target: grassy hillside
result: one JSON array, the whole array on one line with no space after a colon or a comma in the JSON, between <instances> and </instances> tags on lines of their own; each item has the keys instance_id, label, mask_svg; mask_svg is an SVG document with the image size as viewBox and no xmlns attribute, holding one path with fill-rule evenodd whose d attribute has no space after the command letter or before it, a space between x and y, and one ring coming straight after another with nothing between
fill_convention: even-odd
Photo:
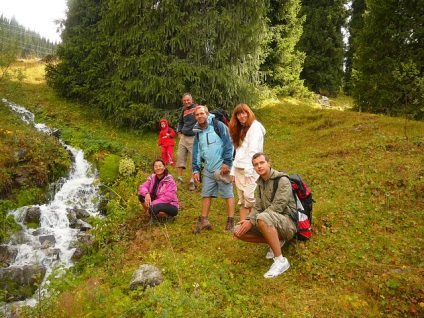
<instances>
[{"instance_id":1,"label":"grassy hillside","mask_svg":"<svg viewBox=\"0 0 424 318\"><path fill-rule=\"evenodd\" d=\"M268 246L237 241L224 231L226 212L224 201L219 199L213 201L210 219L215 229L196 235L191 234L201 210L200 190L189 192L186 184L177 189L182 208L175 223L145 227L145 220L136 195L138 186L151 172L149 162L160 155L156 143L156 133L119 130L98 118L96 113L60 99L40 80L32 82L32 72L41 68L37 65L30 68L27 80L21 84L10 82L0 87L0 95L27 108L36 114L38 122L44 122L62 130L62 138L70 145L83 148L90 159L100 167L100 177L108 199L106 220L95 220L95 244L89 247L87 256L63 277L51 282L52 296L43 298L35 308L21 309L21 316L64 317L384 317L424 317L424 123L362 113L314 108L312 103L291 99L267 101L254 112L267 130L264 150L270 154L273 167L291 173L299 173L313 190L315 201L313 235L311 242L287 244L282 251L292 266L287 272L275 279L262 278L272 263L264 257ZM159 286L146 290L129 291L128 286L132 273L142 264L154 264L163 270L165 281ZM136 163L136 173L125 177L119 174L116 161L109 160L114 154L120 158L129 157ZM176 172L172 166L169 171L175 176Z\"/></svg>"}]
</instances>

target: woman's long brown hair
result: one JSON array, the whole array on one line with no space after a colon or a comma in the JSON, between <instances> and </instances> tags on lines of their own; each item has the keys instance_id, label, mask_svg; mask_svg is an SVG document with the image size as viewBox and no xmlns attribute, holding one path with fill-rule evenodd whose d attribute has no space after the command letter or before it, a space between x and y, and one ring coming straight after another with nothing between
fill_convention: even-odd
<instances>
[{"instance_id":1,"label":"woman's long brown hair","mask_svg":"<svg viewBox=\"0 0 424 318\"><path fill-rule=\"evenodd\" d=\"M245 137L248 130L253 122L256 118L255 115L247 104L240 103L234 108L233 113L230 120L229 127L230 134L233 142L234 148L237 149L242 143ZM237 115L243 112L246 112L248 116L246 123L243 125L237 120Z\"/></svg>"}]
</instances>

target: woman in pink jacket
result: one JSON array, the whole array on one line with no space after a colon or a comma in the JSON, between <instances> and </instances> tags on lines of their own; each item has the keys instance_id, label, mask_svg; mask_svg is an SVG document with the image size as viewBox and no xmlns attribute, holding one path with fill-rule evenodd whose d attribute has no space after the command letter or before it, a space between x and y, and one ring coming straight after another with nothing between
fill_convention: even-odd
<instances>
[{"instance_id":1,"label":"woman in pink jacket","mask_svg":"<svg viewBox=\"0 0 424 318\"><path fill-rule=\"evenodd\" d=\"M173 221L175 216L178 214L179 202L176 194L177 188L175 181L170 173L169 174L164 162L158 158L153 164L154 173L138 188L139 200L142 204L146 214L151 217L148 225L155 219L160 218L164 218L168 221Z\"/></svg>"}]
</instances>

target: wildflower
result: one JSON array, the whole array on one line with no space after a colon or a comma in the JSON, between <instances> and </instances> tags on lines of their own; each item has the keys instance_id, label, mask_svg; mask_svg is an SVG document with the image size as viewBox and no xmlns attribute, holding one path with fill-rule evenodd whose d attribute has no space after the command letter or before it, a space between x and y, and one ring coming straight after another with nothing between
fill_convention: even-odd
<instances>
[{"instance_id":1,"label":"wildflower","mask_svg":"<svg viewBox=\"0 0 424 318\"><path fill-rule=\"evenodd\" d=\"M135 165L132 159L128 158L124 158L120 160L119 165L119 173L124 176L128 176L134 173L135 171Z\"/></svg>"}]
</instances>

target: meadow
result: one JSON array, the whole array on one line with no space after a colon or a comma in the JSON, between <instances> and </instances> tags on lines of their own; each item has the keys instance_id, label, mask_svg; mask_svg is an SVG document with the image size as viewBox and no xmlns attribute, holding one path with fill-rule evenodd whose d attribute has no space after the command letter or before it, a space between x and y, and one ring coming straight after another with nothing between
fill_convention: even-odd
<instances>
[{"instance_id":1,"label":"meadow","mask_svg":"<svg viewBox=\"0 0 424 318\"><path fill-rule=\"evenodd\" d=\"M2 82L0 96L25 107L36 115L36 119L61 130L63 140L74 147L83 149L87 157L100 171L99 177L106 200L107 219L93 219L95 242L86 248L87 254L62 277L51 281L48 295L42 295L34 308L19 308L19 317L330 317L424 317L424 123L334 108L324 110L311 100L281 99L266 100L254 109L257 119L266 127L265 152L269 154L273 168L301 175L312 190L315 199L312 240L308 242L292 242L284 246L283 254L290 261L291 269L275 279L264 279L263 275L271 264L265 257L268 246L250 244L233 239L231 233L225 232L226 212L224 200L214 199L210 216L214 229L196 235L192 233L201 209L200 188L193 192L187 191L188 183L178 186L178 195L181 205L180 212L174 223L145 226L146 220L137 199L137 188L151 172L151 161L160 155L157 145L157 133L119 128L101 118L96 110L58 97L43 81L43 64L19 64L26 78ZM133 272L142 264L151 264L160 268L166 278L161 285L143 290L129 291L129 282ZM136 172L125 176L119 173L119 159L130 158L136 163ZM170 172L176 177L176 169L169 167Z\"/></svg>"}]
</instances>

